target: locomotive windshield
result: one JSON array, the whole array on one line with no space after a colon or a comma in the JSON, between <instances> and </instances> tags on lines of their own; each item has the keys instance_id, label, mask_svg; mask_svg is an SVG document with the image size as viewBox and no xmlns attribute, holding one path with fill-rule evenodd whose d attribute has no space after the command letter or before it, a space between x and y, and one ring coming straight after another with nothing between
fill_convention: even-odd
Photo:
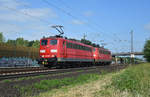
<instances>
[{"instance_id":1,"label":"locomotive windshield","mask_svg":"<svg viewBox=\"0 0 150 97\"><path fill-rule=\"evenodd\" d=\"M57 44L57 40L50 40L50 45L56 45Z\"/></svg>"},{"instance_id":2,"label":"locomotive windshield","mask_svg":"<svg viewBox=\"0 0 150 97\"><path fill-rule=\"evenodd\" d=\"M41 43L42 46L47 45L48 40L42 40Z\"/></svg>"}]
</instances>

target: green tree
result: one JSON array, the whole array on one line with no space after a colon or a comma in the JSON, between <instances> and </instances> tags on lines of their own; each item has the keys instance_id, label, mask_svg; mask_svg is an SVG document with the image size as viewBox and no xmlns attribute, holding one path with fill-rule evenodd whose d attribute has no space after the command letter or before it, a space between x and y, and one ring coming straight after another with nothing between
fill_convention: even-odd
<instances>
[{"instance_id":1,"label":"green tree","mask_svg":"<svg viewBox=\"0 0 150 97\"><path fill-rule=\"evenodd\" d=\"M7 44L16 45L16 40L12 40L8 39L7 43L6 41Z\"/></svg>"},{"instance_id":2,"label":"green tree","mask_svg":"<svg viewBox=\"0 0 150 97\"><path fill-rule=\"evenodd\" d=\"M32 46L34 42L34 40L30 41L29 40L28 47L32 47Z\"/></svg>"},{"instance_id":3,"label":"green tree","mask_svg":"<svg viewBox=\"0 0 150 97\"><path fill-rule=\"evenodd\" d=\"M28 47L29 45L29 41L28 40L24 40L23 46L24 46Z\"/></svg>"},{"instance_id":4,"label":"green tree","mask_svg":"<svg viewBox=\"0 0 150 97\"><path fill-rule=\"evenodd\" d=\"M81 43L87 44L88 45L92 45L92 42L88 40L84 39L81 39Z\"/></svg>"},{"instance_id":5,"label":"green tree","mask_svg":"<svg viewBox=\"0 0 150 97\"><path fill-rule=\"evenodd\" d=\"M40 41L38 40L31 40L33 41L24 40L24 38L18 38L15 40L10 40L10 39L5 43L13 45L20 46L30 47L39 48L40 44Z\"/></svg>"},{"instance_id":6,"label":"green tree","mask_svg":"<svg viewBox=\"0 0 150 97\"><path fill-rule=\"evenodd\" d=\"M37 48L41 47L40 46L40 42L41 41L38 40L34 41L33 45L32 46L32 47Z\"/></svg>"},{"instance_id":7,"label":"green tree","mask_svg":"<svg viewBox=\"0 0 150 97\"><path fill-rule=\"evenodd\" d=\"M0 42L5 42L5 39L2 32L0 32Z\"/></svg>"},{"instance_id":8,"label":"green tree","mask_svg":"<svg viewBox=\"0 0 150 97\"><path fill-rule=\"evenodd\" d=\"M17 38L16 41L16 45L24 46L28 46L29 44L28 40L24 40L24 38Z\"/></svg>"},{"instance_id":9,"label":"green tree","mask_svg":"<svg viewBox=\"0 0 150 97\"><path fill-rule=\"evenodd\" d=\"M24 39L22 38L18 38L17 37L16 42L17 47L19 45L23 46L24 42Z\"/></svg>"},{"instance_id":10,"label":"green tree","mask_svg":"<svg viewBox=\"0 0 150 97\"><path fill-rule=\"evenodd\" d=\"M150 61L150 40L147 40L144 47L144 56L149 63Z\"/></svg>"},{"instance_id":11,"label":"green tree","mask_svg":"<svg viewBox=\"0 0 150 97\"><path fill-rule=\"evenodd\" d=\"M90 40L82 39L81 38L81 43L82 43L93 46L94 47L100 47L99 44L92 43Z\"/></svg>"}]
</instances>

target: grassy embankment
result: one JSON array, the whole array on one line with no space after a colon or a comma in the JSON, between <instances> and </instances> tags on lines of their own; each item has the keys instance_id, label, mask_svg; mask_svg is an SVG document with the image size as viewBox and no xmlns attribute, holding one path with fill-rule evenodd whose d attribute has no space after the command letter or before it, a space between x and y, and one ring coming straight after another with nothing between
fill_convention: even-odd
<instances>
[{"instance_id":1,"label":"grassy embankment","mask_svg":"<svg viewBox=\"0 0 150 97\"><path fill-rule=\"evenodd\" d=\"M100 75L91 74L88 78L90 79L84 78L85 76L82 76L83 78L84 79L78 80L74 79L74 80L68 82L68 79L60 81L43 81L38 84L35 85L35 87L39 89L43 89L43 85L47 90L50 89L51 85L50 83L58 83L54 85L57 86L57 84L59 84L58 87L60 88L56 88L46 92L41 93L39 96L40 97L149 97L150 95L150 64L148 63L144 63L146 64L140 64L135 66L131 66L126 69L122 70L119 72L115 73L111 73ZM92 75L94 79L92 80ZM84 82L83 80L84 80L86 81ZM90 81L91 79L92 81ZM78 83L79 81L79 85Z\"/></svg>"},{"instance_id":2,"label":"grassy embankment","mask_svg":"<svg viewBox=\"0 0 150 97\"><path fill-rule=\"evenodd\" d=\"M81 75L77 77L72 77L61 79L45 80L41 80L41 81L28 86L29 85L25 86L21 87L23 86L15 86L13 87L19 89L20 92L22 96L26 96L24 97L28 96L32 95L32 97L34 93L34 95L37 94L39 92L44 92L49 91L55 89L60 89L64 86L72 86L72 87L77 85L81 85L85 83L89 83L95 80L98 80L99 79L99 75L97 74L83 74L85 75ZM35 97L37 97L36 95Z\"/></svg>"}]
</instances>

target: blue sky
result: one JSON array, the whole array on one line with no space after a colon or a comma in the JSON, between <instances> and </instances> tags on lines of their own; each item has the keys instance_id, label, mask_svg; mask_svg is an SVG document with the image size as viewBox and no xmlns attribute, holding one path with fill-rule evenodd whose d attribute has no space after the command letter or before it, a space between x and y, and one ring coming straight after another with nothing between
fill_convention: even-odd
<instances>
[{"instance_id":1,"label":"blue sky","mask_svg":"<svg viewBox=\"0 0 150 97\"><path fill-rule=\"evenodd\" d=\"M149 39L150 35L150 11L149 13L150 8L149 3L150 5L150 0L0 0L0 32L3 32L7 40L8 39L14 39L17 37L24 37L25 39L32 40L39 39L43 36L48 36L57 34L57 32L49 26L54 25L64 25L65 36L78 39L81 39L85 33L88 34L86 38L96 43L102 44L106 44L105 47L109 49L113 52L126 52L130 51L130 31L133 30L134 32L134 51L142 51L144 44L146 39ZM49 4L46 2L45 1L49 1Z\"/></svg>"}]
</instances>

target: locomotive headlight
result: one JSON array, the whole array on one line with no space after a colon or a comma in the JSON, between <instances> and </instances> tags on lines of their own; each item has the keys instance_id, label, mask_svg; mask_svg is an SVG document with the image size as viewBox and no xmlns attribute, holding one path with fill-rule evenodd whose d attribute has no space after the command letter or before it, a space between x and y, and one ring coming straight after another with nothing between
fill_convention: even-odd
<instances>
[{"instance_id":1,"label":"locomotive headlight","mask_svg":"<svg viewBox=\"0 0 150 97\"><path fill-rule=\"evenodd\" d=\"M45 50L40 50L40 53L45 53Z\"/></svg>"},{"instance_id":2,"label":"locomotive headlight","mask_svg":"<svg viewBox=\"0 0 150 97\"><path fill-rule=\"evenodd\" d=\"M97 55L94 54L93 56L95 57Z\"/></svg>"},{"instance_id":3,"label":"locomotive headlight","mask_svg":"<svg viewBox=\"0 0 150 97\"><path fill-rule=\"evenodd\" d=\"M55 55L50 56L53 57L55 57Z\"/></svg>"},{"instance_id":4,"label":"locomotive headlight","mask_svg":"<svg viewBox=\"0 0 150 97\"><path fill-rule=\"evenodd\" d=\"M53 53L56 53L57 51L57 49L51 49L52 54Z\"/></svg>"}]
</instances>

